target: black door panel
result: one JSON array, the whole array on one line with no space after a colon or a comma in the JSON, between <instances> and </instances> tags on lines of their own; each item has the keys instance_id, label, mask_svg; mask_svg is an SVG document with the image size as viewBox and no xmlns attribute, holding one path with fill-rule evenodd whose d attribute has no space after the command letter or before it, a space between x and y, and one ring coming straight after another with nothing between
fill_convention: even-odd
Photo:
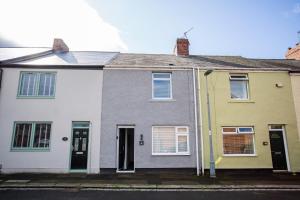
<instances>
[{"instance_id":1,"label":"black door panel","mask_svg":"<svg viewBox=\"0 0 300 200\"><path fill-rule=\"evenodd\" d=\"M279 130L280 131L275 130L277 131L270 131L270 140L272 157L273 167L274 170L287 170L286 156L285 151L284 143L283 132Z\"/></svg>"},{"instance_id":2,"label":"black door panel","mask_svg":"<svg viewBox=\"0 0 300 200\"><path fill-rule=\"evenodd\" d=\"M71 168L72 169L77 169L82 170L87 169L88 148L88 136L89 132L88 129L74 129L73 132L72 149Z\"/></svg>"}]
</instances>

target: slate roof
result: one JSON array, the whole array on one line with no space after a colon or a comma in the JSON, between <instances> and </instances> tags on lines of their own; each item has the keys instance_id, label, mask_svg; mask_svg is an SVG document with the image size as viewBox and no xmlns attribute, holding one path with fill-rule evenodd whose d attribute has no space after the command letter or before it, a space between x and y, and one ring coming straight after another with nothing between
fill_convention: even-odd
<instances>
[{"instance_id":1,"label":"slate roof","mask_svg":"<svg viewBox=\"0 0 300 200\"><path fill-rule=\"evenodd\" d=\"M239 56L218 56L196 55L192 55L185 57L166 54L142 54L124 53L120 53L112 62L106 66L109 67L164 67L168 68L185 67L201 67L205 68L226 69L230 68L237 69L243 68L247 69L258 70L300 70L300 61L281 59L256 59L246 58Z\"/></svg>"},{"instance_id":2,"label":"slate roof","mask_svg":"<svg viewBox=\"0 0 300 200\"><path fill-rule=\"evenodd\" d=\"M148 67L171 68L184 68L197 67L204 68L227 69L238 69L261 70L285 70L295 72L300 72L300 61L287 59L256 59L246 58L239 56L222 56L200 55L192 55L185 57L168 54L147 54L125 53L111 52L89 51L80 51L58 52L51 51L51 48L0 48L0 63L2 66L6 66L5 62L8 62L12 66L57 66L66 67L70 66L81 67L95 67L104 66L109 68L112 67L127 67L131 68Z\"/></svg>"},{"instance_id":3,"label":"slate roof","mask_svg":"<svg viewBox=\"0 0 300 200\"><path fill-rule=\"evenodd\" d=\"M76 65L97 66L103 66L106 64L118 54L119 53L113 52L107 52L85 51L70 51L68 52L55 52L51 54L37 58L15 63L15 64L24 65L60 65L58 66L67 65L72 65L72 66Z\"/></svg>"},{"instance_id":4,"label":"slate roof","mask_svg":"<svg viewBox=\"0 0 300 200\"><path fill-rule=\"evenodd\" d=\"M65 66L63 67L72 66L88 66L86 67L95 66L103 66L108 63L119 53L117 52L111 52L89 51L80 51L56 52L49 48L0 48L0 63L4 66L46 66L44 67L51 66Z\"/></svg>"},{"instance_id":5,"label":"slate roof","mask_svg":"<svg viewBox=\"0 0 300 200\"><path fill-rule=\"evenodd\" d=\"M51 48L24 48L20 47L22 48L0 48L0 62L2 61L14 59L21 57L27 56L31 56L31 55L40 53L51 50Z\"/></svg>"}]
</instances>

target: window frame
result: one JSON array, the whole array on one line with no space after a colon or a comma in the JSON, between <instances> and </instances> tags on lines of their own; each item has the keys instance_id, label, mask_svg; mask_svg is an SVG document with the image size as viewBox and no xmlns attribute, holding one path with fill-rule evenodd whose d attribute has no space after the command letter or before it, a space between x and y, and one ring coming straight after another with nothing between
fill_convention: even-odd
<instances>
[{"instance_id":1,"label":"window frame","mask_svg":"<svg viewBox=\"0 0 300 200\"><path fill-rule=\"evenodd\" d=\"M241 157L248 157L254 156L258 155L256 154L255 137L255 131L253 126L223 126L222 129L222 150L223 156L228 157L236 157L234 156ZM224 151L224 135L252 135L253 151L253 153L251 154L226 154ZM225 132L224 133L223 128L234 128L237 130L234 132ZM240 127L241 128L250 128L253 130L249 132L239 132Z\"/></svg>"},{"instance_id":2,"label":"window frame","mask_svg":"<svg viewBox=\"0 0 300 200\"><path fill-rule=\"evenodd\" d=\"M13 125L13 130L11 142L11 151L18 152L49 152L51 149L51 140L53 125L52 127L53 123L50 121L15 121ZM47 147L33 147L35 132L36 123L37 124L50 124L51 127L49 135L49 146ZM17 124L31 124L31 129L30 136L29 147L13 147L16 133L16 128Z\"/></svg>"},{"instance_id":3,"label":"window frame","mask_svg":"<svg viewBox=\"0 0 300 200\"><path fill-rule=\"evenodd\" d=\"M172 73L170 72L152 72L152 99L155 100L172 100L173 98L173 94L172 89L173 91L172 84ZM170 97L155 97L154 90L154 81L156 80L160 80L169 81L170 83ZM155 78L154 75L157 74L167 74L171 76L168 78Z\"/></svg>"},{"instance_id":4,"label":"window frame","mask_svg":"<svg viewBox=\"0 0 300 200\"><path fill-rule=\"evenodd\" d=\"M155 156L166 156L173 155L177 156L177 155L181 156L186 155L190 155L190 145L189 134L190 136L189 127L187 126L152 126L152 155ZM155 153L154 151L153 144L154 146L153 138L154 128L174 128L175 130L175 140L176 152L174 153ZM178 152L178 137L181 136L186 136L187 138L187 151L185 152ZM186 128L187 130L188 131L184 133L180 132L177 131L178 128Z\"/></svg>"},{"instance_id":5,"label":"window frame","mask_svg":"<svg viewBox=\"0 0 300 200\"><path fill-rule=\"evenodd\" d=\"M33 98L50 99L55 98L56 89L57 73L58 72L52 71L21 71L19 77L19 81L17 94L17 98L21 98L28 99ZM45 96L47 95L39 95L40 76L40 75L43 74L50 74L54 75L53 91L53 95ZM23 75L30 73L34 74L34 75L36 79L34 85L34 95L21 95L22 83Z\"/></svg>"},{"instance_id":6,"label":"window frame","mask_svg":"<svg viewBox=\"0 0 300 200\"><path fill-rule=\"evenodd\" d=\"M249 78L248 74L244 73L246 74L238 74L230 73L229 75L230 91L230 99L233 100L250 100L249 82ZM247 98L232 98L232 94L231 96L232 90L231 85L231 81L246 81L246 82ZM242 76L240 77L242 78L232 77L235 76ZM243 75L244 77L243 79L242 77Z\"/></svg>"}]
</instances>

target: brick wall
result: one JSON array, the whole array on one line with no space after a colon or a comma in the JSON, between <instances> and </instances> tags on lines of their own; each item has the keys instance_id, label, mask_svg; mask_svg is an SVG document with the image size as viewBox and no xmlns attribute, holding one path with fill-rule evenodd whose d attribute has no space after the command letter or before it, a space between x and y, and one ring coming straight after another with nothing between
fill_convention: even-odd
<instances>
[{"instance_id":1,"label":"brick wall","mask_svg":"<svg viewBox=\"0 0 300 200\"><path fill-rule=\"evenodd\" d=\"M300 60L300 45L298 42L295 47L291 48L289 48L285 56L287 60L288 59L293 59Z\"/></svg>"}]
</instances>

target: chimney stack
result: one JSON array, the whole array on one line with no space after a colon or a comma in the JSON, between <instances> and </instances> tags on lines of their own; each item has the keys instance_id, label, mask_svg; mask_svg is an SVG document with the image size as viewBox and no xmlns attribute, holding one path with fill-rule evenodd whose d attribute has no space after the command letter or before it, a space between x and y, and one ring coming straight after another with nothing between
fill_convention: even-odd
<instances>
[{"instance_id":1,"label":"chimney stack","mask_svg":"<svg viewBox=\"0 0 300 200\"><path fill-rule=\"evenodd\" d=\"M188 39L186 38L177 38L175 49L175 52L176 56L189 56L189 46L190 44Z\"/></svg>"},{"instance_id":2,"label":"chimney stack","mask_svg":"<svg viewBox=\"0 0 300 200\"><path fill-rule=\"evenodd\" d=\"M53 44L52 50L56 52L56 51L63 52L68 52L69 50L68 46L66 45L62 39L56 38L55 37Z\"/></svg>"},{"instance_id":3,"label":"chimney stack","mask_svg":"<svg viewBox=\"0 0 300 200\"><path fill-rule=\"evenodd\" d=\"M291 59L300 60L300 31L297 32L298 37L298 41L299 39L298 43L296 43L295 47L291 48L290 46L288 49L288 50L285 55L286 59Z\"/></svg>"}]
</instances>

